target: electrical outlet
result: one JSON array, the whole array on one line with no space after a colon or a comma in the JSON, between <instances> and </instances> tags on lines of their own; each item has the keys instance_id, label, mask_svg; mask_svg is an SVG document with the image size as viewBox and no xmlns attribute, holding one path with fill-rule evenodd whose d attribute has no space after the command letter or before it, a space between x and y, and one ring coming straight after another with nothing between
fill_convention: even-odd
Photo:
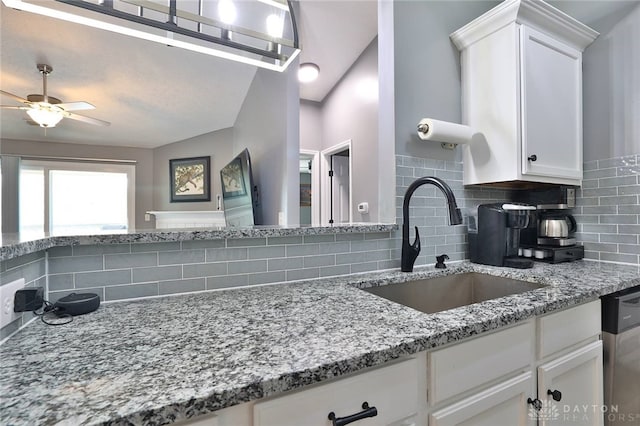
<instances>
[{"instance_id":1,"label":"electrical outlet","mask_svg":"<svg viewBox=\"0 0 640 426\"><path fill-rule=\"evenodd\" d=\"M14 303L15 293L19 290L25 287L25 282L24 278L22 278L5 285L0 286L0 328L4 327L19 318L21 314L14 312Z\"/></svg>"}]
</instances>

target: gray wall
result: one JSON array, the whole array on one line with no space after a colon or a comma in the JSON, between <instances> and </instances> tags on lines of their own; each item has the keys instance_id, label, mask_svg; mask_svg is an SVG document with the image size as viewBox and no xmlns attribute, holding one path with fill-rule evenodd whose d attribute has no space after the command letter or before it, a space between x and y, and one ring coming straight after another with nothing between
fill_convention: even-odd
<instances>
[{"instance_id":1,"label":"gray wall","mask_svg":"<svg viewBox=\"0 0 640 426\"><path fill-rule=\"evenodd\" d=\"M0 227L2 233L17 233L19 229L19 222L17 205L19 205L19 157L11 156L3 156L0 158L2 169L2 184L0 196L2 197L2 206Z\"/></svg>"},{"instance_id":2,"label":"gray wall","mask_svg":"<svg viewBox=\"0 0 640 426\"><path fill-rule=\"evenodd\" d=\"M285 72L280 73L262 69L257 71L234 126L234 155L246 148L250 151L254 178L259 187L262 209L263 224L277 225L279 212L282 212L287 224L297 224L299 216L299 161L299 91L296 73L299 62L295 61Z\"/></svg>"},{"instance_id":3,"label":"gray wall","mask_svg":"<svg viewBox=\"0 0 640 426\"><path fill-rule=\"evenodd\" d=\"M322 104L317 102L305 100L300 100L300 149L304 149L318 151L322 151Z\"/></svg>"},{"instance_id":4,"label":"gray wall","mask_svg":"<svg viewBox=\"0 0 640 426\"><path fill-rule=\"evenodd\" d=\"M378 98L374 91L367 93L373 97L368 98L360 93L360 84L364 81L378 81L378 42L375 38L321 103L302 100L300 104L300 148L319 151L351 139L353 168L352 176L353 188L353 217L355 222L380 222L378 211L379 189L377 183L379 178L378 169ZM370 214L364 215L357 212L357 204L365 201L369 203ZM392 183L387 180L385 183L392 189ZM390 169L394 163L390 158ZM386 221L393 221L390 216Z\"/></svg>"},{"instance_id":5,"label":"gray wall","mask_svg":"<svg viewBox=\"0 0 640 426\"><path fill-rule=\"evenodd\" d=\"M592 161L640 153L640 2L621 10L598 21L592 23L593 28L601 32L597 40L586 49L583 55L584 68L583 77L584 103L584 161Z\"/></svg>"},{"instance_id":6,"label":"gray wall","mask_svg":"<svg viewBox=\"0 0 640 426\"><path fill-rule=\"evenodd\" d=\"M378 216L377 157L378 126L378 98L377 93L369 91L362 93L362 83L378 81L378 45L376 37L369 45L323 101L322 114L322 147L325 149L351 139L352 143L352 195L353 199L352 216L355 222L378 222ZM357 212L357 204L368 201L370 213L363 215Z\"/></svg>"},{"instance_id":7,"label":"gray wall","mask_svg":"<svg viewBox=\"0 0 640 426\"><path fill-rule=\"evenodd\" d=\"M579 227L578 240L584 244L590 259L638 264L640 225L638 190L640 186L640 132L640 75L638 71L640 59L640 4L618 4L612 13L597 21L584 20L586 24L601 32L601 36L584 51L583 95L584 99L584 184L578 195L576 214ZM419 141L415 133L415 125L423 116L460 123L461 115L459 53L448 37L450 33L495 6L498 2L476 1L463 2L431 1L427 2L395 1L392 11L387 10L381 18L394 20L393 33L380 31L380 45L389 50L392 45L395 59L393 77L395 92L387 97L393 99L395 123L386 123L386 127L395 127L397 216L400 223L402 198L409 182L421 175L436 174L452 184L460 205L471 207L480 203L509 199L509 193L482 188L463 189L460 184L461 163L456 162L460 154L441 150L439 146ZM421 188L412 202L411 221L421 227L420 231L423 236L423 251L417 263L432 263L432 255L441 251L454 253L454 259L467 257L465 228L445 226L443 197L432 189ZM557 2L567 13L586 16L601 8L596 2ZM384 79L392 72L385 69Z\"/></svg>"},{"instance_id":8,"label":"gray wall","mask_svg":"<svg viewBox=\"0 0 640 426\"><path fill-rule=\"evenodd\" d=\"M154 186L153 165L153 153L151 149L91 145L30 141L2 140L1 150L0 154L27 156L42 156L104 159L123 160L136 160L135 217L135 229L142 229L152 228L153 223L144 221L144 212L153 209L153 190ZM17 215L17 205L15 214Z\"/></svg>"},{"instance_id":9,"label":"gray wall","mask_svg":"<svg viewBox=\"0 0 640 426\"><path fill-rule=\"evenodd\" d=\"M216 194L222 194L219 171L233 158L233 128L228 128L159 147L153 150L153 177L154 187L153 210L176 210L180 211L199 210L217 210ZM170 192L169 159L199 157L201 156L211 156L210 166L211 178L211 202L204 202L170 203Z\"/></svg>"},{"instance_id":10,"label":"gray wall","mask_svg":"<svg viewBox=\"0 0 640 426\"><path fill-rule=\"evenodd\" d=\"M420 141L417 136L416 127L419 120L425 117L461 123L461 93L459 52L449 38L451 33L482 14L499 3L494 1L397 1L393 3L395 70L395 140L396 154L435 159L450 160L460 158L459 150L451 151L444 150L436 143Z\"/></svg>"}]
</instances>

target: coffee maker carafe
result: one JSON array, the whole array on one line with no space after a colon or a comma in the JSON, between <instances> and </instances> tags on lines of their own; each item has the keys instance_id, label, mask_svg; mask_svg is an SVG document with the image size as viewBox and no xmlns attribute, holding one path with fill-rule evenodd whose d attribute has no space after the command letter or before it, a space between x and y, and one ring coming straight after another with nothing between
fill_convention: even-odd
<instances>
[{"instance_id":1,"label":"coffee maker carafe","mask_svg":"<svg viewBox=\"0 0 640 426\"><path fill-rule=\"evenodd\" d=\"M544 212L540 212L538 220L537 245L544 245L564 247L564 246L575 245L576 241L573 235L577 228L576 221L572 215L561 211L548 211Z\"/></svg>"},{"instance_id":2,"label":"coffee maker carafe","mask_svg":"<svg viewBox=\"0 0 640 426\"><path fill-rule=\"evenodd\" d=\"M537 209L533 206L517 203L496 203L478 205L477 230L469 230L470 260L475 263L497 266L504 266L523 269L533 267L533 261L517 257L520 244L520 230L527 227L532 217L531 213Z\"/></svg>"}]
</instances>

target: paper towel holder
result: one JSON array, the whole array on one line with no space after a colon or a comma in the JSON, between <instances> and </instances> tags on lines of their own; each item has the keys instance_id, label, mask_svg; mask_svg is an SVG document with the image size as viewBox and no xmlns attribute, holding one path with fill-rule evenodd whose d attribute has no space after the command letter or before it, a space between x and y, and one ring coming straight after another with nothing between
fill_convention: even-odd
<instances>
[{"instance_id":1,"label":"paper towel holder","mask_svg":"<svg viewBox=\"0 0 640 426\"><path fill-rule=\"evenodd\" d=\"M456 148L458 144L453 143L441 142L441 145L440 143L442 149L450 150L454 150ZM429 130L429 125L425 123L419 123L417 127L418 132L426 134Z\"/></svg>"}]
</instances>

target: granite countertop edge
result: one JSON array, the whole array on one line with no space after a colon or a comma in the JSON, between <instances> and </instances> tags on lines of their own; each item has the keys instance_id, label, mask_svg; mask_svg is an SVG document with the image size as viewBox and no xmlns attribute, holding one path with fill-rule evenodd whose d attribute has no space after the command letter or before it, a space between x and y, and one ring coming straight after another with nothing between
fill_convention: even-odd
<instances>
[{"instance_id":1,"label":"granite countertop edge","mask_svg":"<svg viewBox=\"0 0 640 426\"><path fill-rule=\"evenodd\" d=\"M17 234L6 234L2 236L2 245L0 249L0 261L6 260L55 247L81 245L91 245L137 243L170 242L201 240L276 237L355 233L390 232L398 229L398 224L358 223L327 226L291 227L263 226L248 228L204 228L182 229L162 229L131 231L124 233L110 233L90 235L57 236L23 237Z\"/></svg>"},{"instance_id":2,"label":"granite countertop edge","mask_svg":"<svg viewBox=\"0 0 640 426\"><path fill-rule=\"evenodd\" d=\"M640 267L582 261L558 265L538 264L531 270L518 270L478 265L466 261L453 263L445 270L437 270L431 267L421 268L410 274L393 271L384 271L268 286L257 289L240 289L218 292L218 297L248 298L247 292L270 292L278 298L294 294L293 298L322 296L317 299L326 303L324 310L335 310L326 317L335 316L337 312L358 306L363 312L351 314L356 328L363 323L360 318L371 318L371 324L362 327L365 332L370 328L369 347L353 347L348 350L321 346L333 354L312 359L301 364L276 371L255 369L264 373L250 380L231 381L221 388L205 392L199 395L185 395L177 392L164 402L154 401L152 397L144 403L121 410L96 413L86 419L76 418L78 424L120 425L125 424L167 424L215 412L220 409L293 390L372 367L426 350L432 349L540 315L582 304L619 290L640 285ZM428 278L466 272L476 272L540 283L548 286L518 295L509 296L434 314L425 314L371 295L357 289L424 278ZM175 303L181 295L150 301L128 302L138 310L148 303ZM127 304L105 304L105 310L121 308ZM198 299L198 295L185 296L190 303ZM344 330L346 341L357 337L347 335L351 330ZM323 339L320 334L312 334L311 339ZM34 342L24 342L25 347L32 347ZM256 361L249 358L245 361L249 364ZM301 314L294 312L286 315L294 316ZM245 350L240 345L235 351ZM338 302L347 306L337 307Z\"/></svg>"}]
</instances>

